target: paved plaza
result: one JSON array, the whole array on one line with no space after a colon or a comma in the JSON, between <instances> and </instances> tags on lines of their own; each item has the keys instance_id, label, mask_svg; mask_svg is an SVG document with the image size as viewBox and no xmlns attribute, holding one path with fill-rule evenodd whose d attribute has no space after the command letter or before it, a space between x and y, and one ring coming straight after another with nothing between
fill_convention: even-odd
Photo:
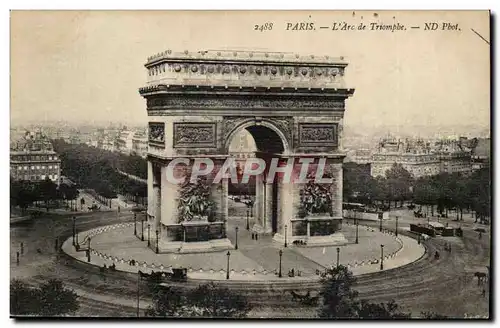
<instances>
[{"instance_id":1,"label":"paved plaza","mask_svg":"<svg viewBox=\"0 0 500 328\"><path fill-rule=\"evenodd\" d=\"M151 249L147 247L147 230L145 229L145 240L141 241L133 232L133 223L123 223L82 232L78 235L80 243L88 236L92 235L91 242L91 263L99 266L115 264L117 269L130 272L158 270L167 270L171 267L181 267L188 268L188 277L195 279L211 279L215 280L226 279L227 261L227 251L185 254L157 254L153 251L155 242L151 240ZM251 239L251 232L246 230L246 218L233 218L229 220L228 237L235 246L236 240L236 227L238 227L238 250L230 250L230 277L234 280L271 280L278 279L279 263L279 250L283 251L281 262L283 279L295 280L317 278L319 272L337 263L337 247L303 247L290 245L286 248L272 240L271 235L263 235L257 240ZM384 270L414 262L424 254L425 249L414 240L401 235L397 237L393 233L381 232L374 228L359 225L358 234L359 243L355 244L356 226L344 224L342 231L348 240L348 244L339 247L339 263L348 266L356 275L380 271L381 245L384 245ZM77 258L86 262L85 252L76 252L71 245L71 237L63 246L64 251ZM293 268L296 276L290 279L288 273ZM141 235L141 226L137 223L138 235ZM134 260L137 264L130 266L130 260Z\"/></svg>"}]
</instances>

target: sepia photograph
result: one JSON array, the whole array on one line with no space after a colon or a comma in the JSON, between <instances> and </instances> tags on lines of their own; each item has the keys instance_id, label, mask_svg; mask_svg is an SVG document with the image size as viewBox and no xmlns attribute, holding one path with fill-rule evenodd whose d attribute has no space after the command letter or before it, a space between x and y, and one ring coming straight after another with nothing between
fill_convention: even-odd
<instances>
[{"instance_id":1,"label":"sepia photograph","mask_svg":"<svg viewBox=\"0 0 500 328\"><path fill-rule=\"evenodd\" d=\"M46 318L215 319L406 320L493 319L492 263L491 14L488 10L441 11L379 10L256 11L14 10L10 11L10 317L17 320Z\"/></svg>"}]
</instances>

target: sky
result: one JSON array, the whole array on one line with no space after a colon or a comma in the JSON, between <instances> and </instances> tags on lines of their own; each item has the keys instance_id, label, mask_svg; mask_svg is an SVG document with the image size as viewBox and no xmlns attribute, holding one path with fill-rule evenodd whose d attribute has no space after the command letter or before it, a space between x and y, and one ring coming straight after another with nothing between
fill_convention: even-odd
<instances>
[{"instance_id":1,"label":"sky","mask_svg":"<svg viewBox=\"0 0 500 328\"><path fill-rule=\"evenodd\" d=\"M147 123L146 103L137 90L145 84L147 73L144 65L148 56L170 49L175 52L216 49L261 50L344 57L348 64L345 78L348 86L356 89L354 96L347 101L344 124L353 127L428 125L439 126L469 124L488 127L490 120L490 45L471 31L471 27L489 41L489 13L485 11L467 12L376 12L331 12L325 11L251 12L141 11L13 11L11 15L11 122L66 120L72 122L102 122ZM344 21L351 24L378 22L385 24L397 22L408 27L407 31L334 31L330 30L302 31L286 31L286 23L314 22L317 27ZM460 31L423 31L424 22L459 23ZM273 22L273 31L254 31L254 25ZM410 26L422 26L412 30Z\"/></svg>"}]
</instances>

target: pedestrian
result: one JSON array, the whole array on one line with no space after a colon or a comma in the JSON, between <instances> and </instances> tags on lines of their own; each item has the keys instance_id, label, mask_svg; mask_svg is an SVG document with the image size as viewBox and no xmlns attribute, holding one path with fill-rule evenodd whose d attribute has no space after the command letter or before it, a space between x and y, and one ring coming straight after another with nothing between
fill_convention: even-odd
<instances>
[{"instance_id":1,"label":"pedestrian","mask_svg":"<svg viewBox=\"0 0 500 328\"><path fill-rule=\"evenodd\" d=\"M16 262L18 266L20 262L19 260L19 256L20 256L19 252L16 252Z\"/></svg>"},{"instance_id":2,"label":"pedestrian","mask_svg":"<svg viewBox=\"0 0 500 328\"><path fill-rule=\"evenodd\" d=\"M479 239L483 238L482 237L482 232L479 232Z\"/></svg>"},{"instance_id":3,"label":"pedestrian","mask_svg":"<svg viewBox=\"0 0 500 328\"><path fill-rule=\"evenodd\" d=\"M24 243L22 242L20 243L21 255L25 254L24 253Z\"/></svg>"}]
</instances>

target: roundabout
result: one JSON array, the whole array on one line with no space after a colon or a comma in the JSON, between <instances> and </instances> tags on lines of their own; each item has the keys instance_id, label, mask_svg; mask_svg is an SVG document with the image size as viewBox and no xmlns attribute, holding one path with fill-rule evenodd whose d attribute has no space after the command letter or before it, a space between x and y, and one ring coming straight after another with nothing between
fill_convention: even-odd
<instances>
[{"instance_id":1,"label":"roundabout","mask_svg":"<svg viewBox=\"0 0 500 328\"><path fill-rule=\"evenodd\" d=\"M393 299L405 309L417 314L421 311L433 311L457 318L467 315L484 315L488 313L488 301L483 299L472 274L476 268L489 262L489 237L478 240L476 234L466 226L463 240L453 241L453 253L442 252L444 241L438 238L429 239L423 243L427 251L421 258L411 263L390 270L385 268L390 262L384 262L384 271L377 270L372 273L358 275L357 289L361 298L379 302L386 302ZM72 223L71 216L51 215L38 220L29 225L11 228L11 275L33 284L38 284L53 278L61 279L79 295L81 307L76 316L136 316L137 278L136 272L120 271L101 273L98 266L87 262L84 252L79 252L76 258L64 253L62 249L54 250L54 239L64 240L71 239ZM319 287L318 279L285 278L286 272L281 281L275 280L265 282L261 280L219 280L230 288L247 296L250 302L256 306L249 317L288 318L301 318L314 317L314 309L302 307L292 300L289 293L290 290L317 291ZM89 231L96 228L118 224L133 223L132 215L124 213L118 217L111 212L76 215L79 231ZM184 283L171 283L191 289L210 280L197 279L189 279ZM150 304L150 296L141 288L140 299L140 308L144 311ZM15 261L15 255L20 242L24 242L25 251L18 266ZM443 253L438 261L431 255L437 250ZM142 252L147 253L147 242L142 242ZM447 295L446 301L442 301L442 295ZM353 236L346 235L351 242ZM372 227L377 230L376 222ZM405 229L403 223L400 228Z\"/></svg>"},{"instance_id":2,"label":"roundabout","mask_svg":"<svg viewBox=\"0 0 500 328\"><path fill-rule=\"evenodd\" d=\"M114 266L116 270L132 273L158 271L170 271L174 268L186 268L188 279L215 280L226 281L229 266L229 280L246 281L277 282L285 280L289 282L317 281L324 270L337 264L347 266L355 276L397 268L411 263L424 256L425 248L413 239L402 235L396 236L393 232L386 230L382 232L375 228L362 225L358 226L358 243L356 244L356 229L354 225L344 224L342 231L349 243L341 246L306 247L290 244L286 247L273 241L271 236L262 235L258 240L251 239L251 232L244 229L244 219L230 218L228 223L229 227L228 237L232 243L234 249L227 251L200 253L178 253L156 254L153 237L144 230L144 241L140 225L134 236L134 222L120 223L99 227L78 233L77 240L81 246L78 252L73 245L73 237L68 238L61 247L63 251L74 258L87 264L102 267ZM90 255L87 252L90 238Z\"/></svg>"}]
</instances>

